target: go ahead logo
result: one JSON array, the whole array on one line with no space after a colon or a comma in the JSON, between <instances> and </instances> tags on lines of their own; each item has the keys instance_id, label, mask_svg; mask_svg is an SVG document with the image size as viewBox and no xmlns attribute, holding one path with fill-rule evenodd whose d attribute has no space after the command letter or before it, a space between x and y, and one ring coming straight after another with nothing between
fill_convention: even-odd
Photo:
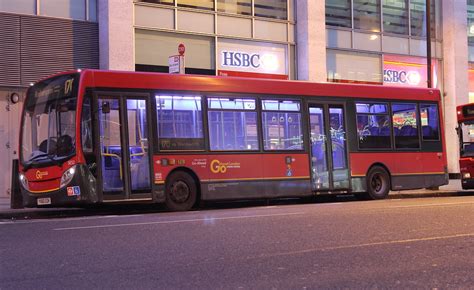
<instances>
[{"instance_id":1,"label":"go ahead logo","mask_svg":"<svg viewBox=\"0 0 474 290\"><path fill-rule=\"evenodd\" d=\"M406 71L402 70L400 71L387 69L385 70L384 71L384 82L387 83L392 83L407 84L415 86L419 85L421 81L421 76L419 72L415 71Z\"/></svg>"}]
</instances>

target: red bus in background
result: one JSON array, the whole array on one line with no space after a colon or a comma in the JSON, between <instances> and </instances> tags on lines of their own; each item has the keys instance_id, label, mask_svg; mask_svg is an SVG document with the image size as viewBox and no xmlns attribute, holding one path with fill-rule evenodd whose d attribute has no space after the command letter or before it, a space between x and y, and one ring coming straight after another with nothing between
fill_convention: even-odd
<instances>
[{"instance_id":1,"label":"red bus in background","mask_svg":"<svg viewBox=\"0 0 474 290\"><path fill-rule=\"evenodd\" d=\"M460 157L459 161L461 177L461 183L463 189L474 189L474 104L464 104L466 105L457 106L457 118L458 124L457 131L459 139L460 149Z\"/></svg>"},{"instance_id":2,"label":"red bus in background","mask_svg":"<svg viewBox=\"0 0 474 290\"><path fill-rule=\"evenodd\" d=\"M59 74L38 82L28 89L22 117L19 176L24 205L28 207L47 206L75 206L92 203L137 201L164 202L172 210L189 210L200 200L300 197L318 194L361 194L373 199L384 199L391 190L426 188L448 184L448 178L439 90L410 88L272 80L89 70Z\"/></svg>"}]
</instances>

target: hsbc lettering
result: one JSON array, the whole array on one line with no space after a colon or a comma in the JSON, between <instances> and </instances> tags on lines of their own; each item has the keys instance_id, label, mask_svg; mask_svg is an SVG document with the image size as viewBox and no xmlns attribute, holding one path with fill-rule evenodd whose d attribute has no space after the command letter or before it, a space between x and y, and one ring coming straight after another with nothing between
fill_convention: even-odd
<instances>
[{"instance_id":1,"label":"hsbc lettering","mask_svg":"<svg viewBox=\"0 0 474 290\"><path fill-rule=\"evenodd\" d=\"M223 51L222 52L222 65L224 66L239 67L251 67L256 69L260 67L260 55L258 54L251 54L239 52Z\"/></svg>"},{"instance_id":2,"label":"hsbc lettering","mask_svg":"<svg viewBox=\"0 0 474 290\"><path fill-rule=\"evenodd\" d=\"M417 85L421 82L421 78L420 74L416 71L400 71L387 69L385 70L384 71L384 82L391 83L399 83L413 85Z\"/></svg>"}]
</instances>

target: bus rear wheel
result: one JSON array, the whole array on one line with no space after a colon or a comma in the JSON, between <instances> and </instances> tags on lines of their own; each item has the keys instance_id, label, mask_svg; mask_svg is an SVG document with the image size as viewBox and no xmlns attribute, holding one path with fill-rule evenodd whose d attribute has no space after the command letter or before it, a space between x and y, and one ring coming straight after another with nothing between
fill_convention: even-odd
<instances>
[{"instance_id":1,"label":"bus rear wheel","mask_svg":"<svg viewBox=\"0 0 474 290\"><path fill-rule=\"evenodd\" d=\"M383 168L379 166L375 166L368 171L367 178L367 191L369 199L383 199L387 197L390 189L390 177L387 171Z\"/></svg>"},{"instance_id":2,"label":"bus rear wheel","mask_svg":"<svg viewBox=\"0 0 474 290\"><path fill-rule=\"evenodd\" d=\"M175 211L183 211L190 210L194 205L196 201L197 195L197 188L196 183L193 177L186 173L181 171L179 171L172 174L166 184L166 205L170 210Z\"/></svg>"}]
</instances>

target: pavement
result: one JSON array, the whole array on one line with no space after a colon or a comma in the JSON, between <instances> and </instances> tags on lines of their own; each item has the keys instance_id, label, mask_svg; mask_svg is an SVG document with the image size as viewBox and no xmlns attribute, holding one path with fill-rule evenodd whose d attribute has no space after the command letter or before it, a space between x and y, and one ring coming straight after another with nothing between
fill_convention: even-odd
<instances>
[{"instance_id":1,"label":"pavement","mask_svg":"<svg viewBox=\"0 0 474 290\"><path fill-rule=\"evenodd\" d=\"M87 211L83 208L31 208L11 209L11 201L9 196L0 196L0 219L11 218L27 218L32 215L39 214L42 216L54 216L59 213L66 212L70 213L77 212L77 213ZM398 198L411 198L426 197L447 196L451 196L461 194L465 194L474 195L474 191L463 191L460 179L451 179L448 185L442 186L436 190L426 189L399 191L391 191L389 197L393 199Z\"/></svg>"}]
</instances>

